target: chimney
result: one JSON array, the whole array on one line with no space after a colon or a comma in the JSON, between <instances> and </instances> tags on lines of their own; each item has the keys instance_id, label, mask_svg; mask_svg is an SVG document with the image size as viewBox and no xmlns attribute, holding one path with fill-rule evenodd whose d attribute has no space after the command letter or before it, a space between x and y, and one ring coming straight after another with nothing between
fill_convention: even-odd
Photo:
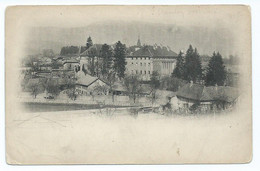
<instances>
[{"instance_id":1,"label":"chimney","mask_svg":"<svg viewBox=\"0 0 260 171\"><path fill-rule=\"evenodd\" d=\"M192 79L190 82L190 87L192 87L193 83Z\"/></svg>"}]
</instances>

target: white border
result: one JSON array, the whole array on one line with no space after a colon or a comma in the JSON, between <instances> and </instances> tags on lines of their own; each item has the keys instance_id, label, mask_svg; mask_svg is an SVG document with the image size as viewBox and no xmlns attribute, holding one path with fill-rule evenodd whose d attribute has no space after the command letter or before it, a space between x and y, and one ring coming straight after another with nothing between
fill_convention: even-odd
<instances>
[{"instance_id":1,"label":"white border","mask_svg":"<svg viewBox=\"0 0 260 171\"><path fill-rule=\"evenodd\" d=\"M259 82L260 70L258 66L260 62L260 1L254 0L249 1L243 0L238 0L234 1L230 0L217 0L213 1L207 0L197 0L196 3L192 0L184 0L180 1L174 0L150 0L149 3L144 0L129 0L125 1L121 0L112 0L108 1L102 0L89 1L77 0L65 0L61 1L57 0L25 0L21 1L17 0L1 0L0 3L0 44L0 73L1 71L0 80L0 120L0 170L19 170L25 171L46 170L50 171L54 170L56 171L60 170L65 171L72 169L78 171L89 169L90 170L109 170L118 171L125 170L123 171L132 170L147 170L151 171L156 170L176 170L209 171L209 170L213 171L226 170L231 171L250 170L260 170L260 107L259 103L260 91L260 80ZM247 164L241 164L209 165L205 164L201 165L73 165L65 166L67 165L49 166L12 166L6 164L5 155L5 128L4 124L5 120L5 100L4 77L5 70L4 49L4 30L5 8L11 5L91 5L99 4L131 5L168 5L195 4L193 5L202 4L243 4L250 5L252 14L252 49L253 89L253 159L251 163Z\"/></svg>"}]
</instances>

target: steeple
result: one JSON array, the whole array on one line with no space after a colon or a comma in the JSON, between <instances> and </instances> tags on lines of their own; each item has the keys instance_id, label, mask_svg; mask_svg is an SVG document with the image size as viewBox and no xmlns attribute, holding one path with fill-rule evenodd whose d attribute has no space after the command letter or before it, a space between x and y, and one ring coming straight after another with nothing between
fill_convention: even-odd
<instances>
[{"instance_id":1,"label":"steeple","mask_svg":"<svg viewBox=\"0 0 260 171\"><path fill-rule=\"evenodd\" d=\"M138 47L141 47L140 35L138 35L138 39L137 44Z\"/></svg>"}]
</instances>

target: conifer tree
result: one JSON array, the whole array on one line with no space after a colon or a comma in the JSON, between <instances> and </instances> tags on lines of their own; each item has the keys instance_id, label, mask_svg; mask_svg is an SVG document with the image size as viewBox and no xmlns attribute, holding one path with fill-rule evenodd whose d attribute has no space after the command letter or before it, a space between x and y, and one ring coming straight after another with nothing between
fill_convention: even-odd
<instances>
[{"instance_id":1,"label":"conifer tree","mask_svg":"<svg viewBox=\"0 0 260 171\"><path fill-rule=\"evenodd\" d=\"M126 48L125 44L122 44L119 40L116 44L116 46L114 50L114 64L113 68L118 78L120 79L124 78L125 74L126 66L125 68L126 64Z\"/></svg>"},{"instance_id":2,"label":"conifer tree","mask_svg":"<svg viewBox=\"0 0 260 171\"><path fill-rule=\"evenodd\" d=\"M224 83L226 79L226 72L222 57L219 53L218 51L217 55L214 51L213 55L210 60L208 65L206 75L205 82L207 86L211 85L212 86L217 85L221 86L225 84Z\"/></svg>"},{"instance_id":3,"label":"conifer tree","mask_svg":"<svg viewBox=\"0 0 260 171\"><path fill-rule=\"evenodd\" d=\"M184 65L184 61L183 52L180 51L177 57L177 61L176 66L172 74L173 77L176 77L182 79L184 78L185 70Z\"/></svg>"},{"instance_id":4,"label":"conifer tree","mask_svg":"<svg viewBox=\"0 0 260 171\"><path fill-rule=\"evenodd\" d=\"M199 82L201 80L202 74L202 69L201 64L200 57L198 53L196 47L194 50L191 45L190 45L186 53L185 58L185 62L184 66L185 70L184 75L184 79L188 81Z\"/></svg>"},{"instance_id":5,"label":"conifer tree","mask_svg":"<svg viewBox=\"0 0 260 171\"><path fill-rule=\"evenodd\" d=\"M113 61L112 60L112 52L109 46L110 45L104 44L101 49L100 56L102 60L102 67L101 72L103 76L107 76L109 72L111 69Z\"/></svg>"},{"instance_id":6,"label":"conifer tree","mask_svg":"<svg viewBox=\"0 0 260 171\"><path fill-rule=\"evenodd\" d=\"M93 43L91 37L89 36L87 40L86 46L87 50L89 47L93 46Z\"/></svg>"}]
</instances>

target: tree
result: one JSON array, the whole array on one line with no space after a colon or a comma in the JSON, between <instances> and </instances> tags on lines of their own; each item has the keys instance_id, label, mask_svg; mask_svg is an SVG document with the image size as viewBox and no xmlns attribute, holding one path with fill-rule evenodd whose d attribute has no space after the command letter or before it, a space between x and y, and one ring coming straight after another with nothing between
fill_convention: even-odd
<instances>
[{"instance_id":1,"label":"tree","mask_svg":"<svg viewBox=\"0 0 260 171\"><path fill-rule=\"evenodd\" d=\"M90 75L95 76L97 76L99 73L100 68L99 67L99 60L98 55L99 55L97 50L96 48L92 48L88 50L88 54L89 58L88 59L88 63L87 67L90 73Z\"/></svg>"},{"instance_id":2,"label":"tree","mask_svg":"<svg viewBox=\"0 0 260 171\"><path fill-rule=\"evenodd\" d=\"M79 51L79 47L77 46L65 46L67 47L62 47L60 54L61 55L66 55L77 54Z\"/></svg>"},{"instance_id":3,"label":"tree","mask_svg":"<svg viewBox=\"0 0 260 171\"><path fill-rule=\"evenodd\" d=\"M152 90L152 103L155 101L156 97L156 90L160 87L160 83L159 74L157 71L153 71L150 79L150 83Z\"/></svg>"},{"instance_id":4,"label":"tree","mask_svg":"<svg viewBox=\"0 0 260 171\"><path fill-rule=\"evenodd\" d=\"M98 95L102 95L107 93L108 87L105 85L95 85L91 90L90 96L91 94L93 102L95 100L95 96Z\"/></svg>"},{"instance_id":5,"label":"tree","mask_svg":"<svg viewBox=\"0 0 260 171\"><path fill-rule=\"evenodd\" d=\"M93 43L91 37L89 36L87 40L86 45L87 49L91 47L92 45L93 47Z\"/></svg>"},{"instance_id":6,"label":"tree","mask_svg":"<svg viewBox=\"0 0 260 171\"><path fill-rule=\"evenodd\" d=\"M190 44L185 56L185 61L184 65L185 69L184 75L184 79L188 81L199 82L201 80L202 74L202 69L201 64L200 57L198 53L196 48L195 47L195 51Z\"/></svg>"},{"instance_id":7,"label":"tree","mask_svg":"<svg viewBox=\"0 0 260 171\"><path fill-rule=\"evenodd\" d=\"M95 61L94 60L95 58L90 56L88 59L88 62L87 67L89 71L91 76L94 76L95 74Z\"/></svg>"},{"instance_id":8,"label":"tree","mask_svg":"<svg viewBox=\"0 0 260 171\"><path fill-rule=\"evenodd\" d=\"M54 53L52 49L43 49L43 53L42 51L44 57L54 57Z\"/></svg>"},{"instance_id":9,"label":"tree","mask_svg":"<svg viewBox=\"0 0 260 171\"><path fill-rule=\"evenodd\" d=\"M142 90L140 81L137 75L133 75L135 76L129 76L125 77L124 82L124 84L129 94L129 97L132 98L133 98L135 104L136 100L136 99L141 92Z\"/></svg>"},{"instance_id":10,"label":"tree","mask_svg":"<svg viewBox=\"0 0 260 171\"><path fill-rule=\"evenodd\" d=\"M112 60L112 52L110 48L107 44L103 44L101 49L100 56L102 60L102 65L101 74L104 76L108 74L111 69L113 61Z\"/></svg>"},{"instance_id":11,"label":"tree","mask_svg":"<svg viewBox=\"0 0 260 171\"><path fill-rule=\"evenodd\" d=\"M213 55L210 60L207 68L206 77L205 79L206 85L210 86L209 85L213 86L217 84L218 85L223 85L226 79L226 75L227 75L223 61L222 57L219 53L218 51L217 55L214 51Z\"/></svg>"},{"instance_id":12,"label":"tree","mask_svg":"<svg viewBox=\"0 0 260 171\"><path fill-rule=\"evenodd\" d=\"M53 61L51 65L52 67L52 69L60 69L58 68L63 67L63 65L62 64L57 62L58 61Z\"/></svg>"},{"instance_id":13,"label":"tree","mask_svg":"<svg viewBox=\"0 0 260 171\"><path fill-rule=\"evenodd\" d=\"M119 40L116 44L116 46L114 50L114 65L113 67L115 72L119 79L120 79L124 78L125 74L126 66L125 68L126 62L126 48L125 44L122 44Z\"/></svg>"},{"instance_id":14,"label":"tree","mask_svg":"<svg viewBox=\"0 0 260 171\"><path fill-rule=\"evenodd\" d=\"M66 93L67 95L70 99L75 101L78 95L78 93L77 93L75 85L74 86L69 88L69 89L66 90Z\"/></svg>"},{"instance_id":15,"label":"tree","mask_svg":"<svg viewBox=\"0 0 260 171\"><path fill-rule=\"evenodd\" d=\"M98 57L96 57L96 59L94 63L94 75L98 77L100 77L101 72L102 68L102 60Z\"/></svg>"},{"instance_id":16,"label":"tree","mask_svg":"<svg viewBox=\"0 0 260 171\"><path fill-rule=\"evenodd\" d=\"M113 71L110 71L105 78L106 81L109 85L109 91L111 94L112 98L112 102L114 102L114 98L113 87L116 81L115 74Z\"/></svg>"},{"instance_id":17,"label":"tree","mask_svg":"<svg viewBox=\"0 0 260 171\"><path fill-rule=\"evenodd\" d=\"M184 78L185 70L184 61L183 52L180 51L177 57L177 61L176 66L172 74L172 76L182 79Z\"/></svg>"},{"instance_id":18,"label":"tree","mask_svg":"<svg viewBox=\"0 0 260 171\"><path fill-rule=\"evenodd\" d=\"M58 81L52 80L54 79L49 79L47 82L46 90L47 92L48 93L55 97L59 95L60 91L59 86L57 82Z\"/></svg>"},{"instance_id":19,"label":"tree","mask_svg":"<svg viewBox=\"0 0 260 171\"><path fill-rule=\"evenodd\" d=\"M29 83L28 88L29 88L31 92L31 96L32 94L35 99L36 97L40 92L40 88L39 83L35 82L31 82L33 83Z\"/></svg>"},{"instance_id":20,"label":"tree","mask_svg":"<svg viewBox=\"0 0 260 171\"><path fill-rule=\"evenodd\" d=\"M160 88L161 89L165 89L170 91L174 91L174 92L178 91L178 89L188 83L186 82L188 81L181 79L175 77L165 76L161 79Z\"/></svg>"}]
</instances>

